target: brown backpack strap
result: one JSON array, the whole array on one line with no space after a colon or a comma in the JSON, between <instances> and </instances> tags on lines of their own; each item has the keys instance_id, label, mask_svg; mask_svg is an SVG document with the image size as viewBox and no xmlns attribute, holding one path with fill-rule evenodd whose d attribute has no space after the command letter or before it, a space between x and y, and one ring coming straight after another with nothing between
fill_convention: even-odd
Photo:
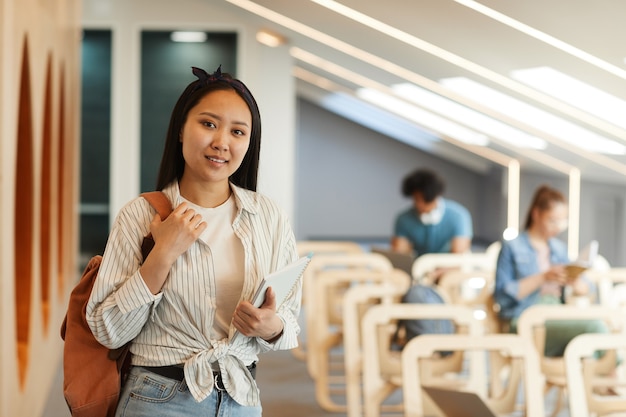
<instances>
[{"instance_id":1,"label":"brown backpack strap","mask_svg":"<svg viewBox=\"0 0 626 417\"><path fill-rule=\"evenodd\" d=\"M160 191L154 191L150 192L145 192L140 195L147 200L153 208L155 208L162 221L166 219L172 211L172 207L171 203L165 194ZM154 240L150 232L144 239L142 243L142 250L143 260L145 260L152 249L154 245Z\"/></svg>"},{"instance_id":2,"label":"brown backpack strap","mask_svg":"<svg viewBox=\"0 0 626 417\"><path fill-rule=\"evenodd\" d=\"M154 191L150 192L145 192L140 195L147 200L153 208L155 208L161 218L162 221L166 219L172 211L172 207L171 203L165 194L161 191Z\"/></svg>"}]
</instances>

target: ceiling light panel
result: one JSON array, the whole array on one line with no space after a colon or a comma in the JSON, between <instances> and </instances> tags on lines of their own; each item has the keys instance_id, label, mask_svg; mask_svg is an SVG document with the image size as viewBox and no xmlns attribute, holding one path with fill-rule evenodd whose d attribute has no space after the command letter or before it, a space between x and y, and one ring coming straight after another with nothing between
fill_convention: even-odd
<instances>
[{"instance_id":1,"label":"ceiling light panel","mask_svg":"<svg viewBox=\"0 0 626 417\"><path fill-rule=\"evenodd\" d=\"M550 67L543 66L534 68L515 70L510 73L513 78L569 104L626 130L626 101Z\"/></svg>"},{"instance_id":2,"label":"ceiling light panel","mask_svg":"<svg viewBox=\"0 0 626 417\"><path fill-rule=\"evenodd\" d=\"M175 31L170 34L170 39L174 42L199 43L205 42L207 39L207 35L205 32L193 31Z\"/></svg>"},{"instance_id":3,"label":"ceiling light panel","mask_svg":"<svg viewBox=\"0 0 626 417\"><path fill-rule=\"evenodd\" d=\"M365 88L359 88L357 91L357 96L366 101L377 105L389 111L399 115L420 125L468 144L483 146L487 145L489 141L486 135L479 133L439 116L424 110L401 99L373 89Z\"/></svg>"},{"instance_id":4,"label":"ceiling light panel","mask_svg":"<svg viewBox=\"0 0 626 417\"><path fill-rule=\"evenodd\" d=\"M441 84L453 91L504 115L533 127L572 145L590 152L615 155L626 155L626 146L591 131L573 123L495 90L482 84L464 77L454 77L440 80Z\"/></svg>"},{"instance_id":5,"label":"ceiling light panel","mask_svg":"<svg viewBox=\"0 0 626 417\"><path fill-rule=\"evenodd\" d=\"M485 115L425 89L409 83L403 83L392 86L392 91L399 96L416 104L421 107L426 108L471 128L510 144L520 148L543 149L547 148L547 143L542 139L529 134Z\"/></svg>"}]
</instances>

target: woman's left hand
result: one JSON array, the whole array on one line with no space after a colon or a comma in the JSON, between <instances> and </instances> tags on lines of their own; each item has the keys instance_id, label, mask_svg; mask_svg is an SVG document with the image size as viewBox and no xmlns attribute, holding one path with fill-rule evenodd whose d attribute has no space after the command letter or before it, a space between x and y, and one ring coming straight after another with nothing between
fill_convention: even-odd
<instances>
[{"instance_id":1,"label":"woman's left hand","mask_svg":"<svg viewBox=\"0 0 626 417\"><path fill-rule=\"evenodd\" d=\"M254 307L249 301L242 301L236 308L233 317L233 324L237 330L246 336L251 337L259 337L271 343L281 335L283 330L283 322L276 313L276 297L273 289L270 286L266 291L264 303L258 308Z\"/></svg>"}]
</instances>

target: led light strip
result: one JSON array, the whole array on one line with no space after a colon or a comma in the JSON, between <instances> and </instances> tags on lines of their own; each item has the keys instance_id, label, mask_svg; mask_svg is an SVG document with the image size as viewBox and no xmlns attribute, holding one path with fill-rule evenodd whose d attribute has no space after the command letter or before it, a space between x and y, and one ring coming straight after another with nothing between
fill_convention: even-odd
<instances>
[{"instance_id":1,"label":"led light strip","mask_svg":"<svg viewBox=\"0 0 626 417\"><path fill-rule=\"evenodd\" d=\"M623 69L607 62L594 55L575 47L548 34L523 23L473 0L452 0L458 3L501 23L547 44L612 74L618 77L626 80L626 71Z\"/></svg>"},{"instance_id":2,"label":"led light strip","mask_svg":"<svg viewBox=\"0 0 626 417\"><path fill-rule=\"evenodd\" d=\"M587 113L526 86L491 70L434 45L396 28L341 4L333 0L310 0L343 16L413 47L419 49L480 76L518 93L595 127L626 142L626 130L620 129L615 126ZM244 0L226 0L232 2L240 2Z\"/></svg>"},{"instance_id":3,"label":"led light strip","mask_svg":"<svg viewBox=\"0 0 626 417\"><path fill-rule=\"evenodd\" d=\"M568 212L569 210L568 225L568 254L571 259L575 259L578 252L579 240L580 203L581 185L581 179L580 170L576 168L573 168L569 174L569 205Z\"/></svg>"}]
</instances>

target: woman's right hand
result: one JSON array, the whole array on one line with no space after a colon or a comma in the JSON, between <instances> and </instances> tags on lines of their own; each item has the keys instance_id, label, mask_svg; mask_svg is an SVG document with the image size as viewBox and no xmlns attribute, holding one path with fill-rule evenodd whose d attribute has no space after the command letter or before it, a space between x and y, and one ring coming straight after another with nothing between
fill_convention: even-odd
<instances>
[{"instance_id":1,"label":"woman's right hand","mask_svg":"<svg viewBox=\"0 0 626 417\"><path fill-rule=\"evenodd\" d=\"M140 269L141 276L152 293L156 294L160 292L174 262L183 253L198 239L207 226L200 215L199 215L184 202L177 206L163 222L157 213L151 221L150 228L155 244L152 250L145 260Z\"/></svg>"},{"instance_id":2,"label":"woman's right hand","mask_svg":"<svg viewBox=\"0 0 626 417\"><path fill-rule=\"evenodd\" d=\"M207 226L201 215L196 213L185 201L173 210L171 214L163 222L157 213L153 218L149 227L155 243L155 249L159 248L160 255L166 255L173 262L183 253L196 241Z\"/></svg>"},{"instance_id":3,"label":"woman's right hand","mask_svg":"<svg viewBox=\"0 0 626 417\"><path fill-rule=\"evenodd\" d=\"M544 281L554 281L564 286L567 282L567 274L564 265L554 265L547 270L543 273Z\"/></svg>"}]
</instances>

